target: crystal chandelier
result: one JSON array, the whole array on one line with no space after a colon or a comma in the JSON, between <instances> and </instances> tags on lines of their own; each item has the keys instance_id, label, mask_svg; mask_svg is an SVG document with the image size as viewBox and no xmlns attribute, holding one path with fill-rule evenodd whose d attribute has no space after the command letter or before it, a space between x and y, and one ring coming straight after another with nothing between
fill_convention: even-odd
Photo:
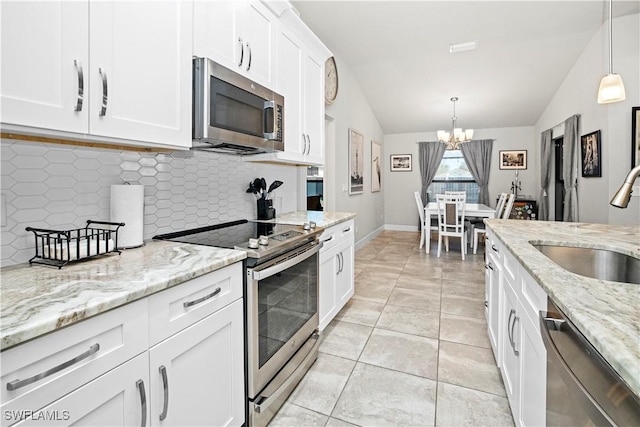
<instances>
[{"instance_id":1,"label":"crystal chandelier","mask_svg":"<svg viewBox=\"0 0 640 427\"><path fill-rule=\"evenodd\" d=\"M447 143L447 149L452 150L456 150L460 148L460 144L471 140L474 132L473 129L464 130L456 127L457 118L455 114L455 103L460 99L457 97L453 97L450 99L453 103L453 108L452 127L451 131L437 130L437 137L439 141Z\"/></svg>"}]
</instances>

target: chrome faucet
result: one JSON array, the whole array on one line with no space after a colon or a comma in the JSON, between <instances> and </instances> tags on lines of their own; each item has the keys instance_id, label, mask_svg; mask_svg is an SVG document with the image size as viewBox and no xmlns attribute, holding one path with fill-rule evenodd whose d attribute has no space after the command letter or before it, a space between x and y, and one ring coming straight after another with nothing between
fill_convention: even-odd
<instances>
[{"instance_id":1,"label":"chrome faucet","mask_svg":"<svg viewBox=\"0 0 640 427\"><path fill-rule=\"evenodd\" d=\"M610 202L611 205L620 208L626 208L630 200L631 195L633 188L633 184L636 179L640 174L640 165L632 169L626 177L624 182L613 197Z\"/></svg>"}]
</instances>

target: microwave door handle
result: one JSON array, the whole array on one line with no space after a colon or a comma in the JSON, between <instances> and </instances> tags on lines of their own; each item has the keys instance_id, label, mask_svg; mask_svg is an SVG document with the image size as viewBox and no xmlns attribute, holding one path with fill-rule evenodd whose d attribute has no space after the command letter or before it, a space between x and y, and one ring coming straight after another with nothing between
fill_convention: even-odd
<instances>
[{"instance_id":1,"label":"microwave door handle","mask_svg":"<svg viewBox=\"0 0 640 427\"><path fill-rule=\"evenodd\" d=\"M277 126L276 105L275 101L271 100L271 101L264 101L263 117L264 121L263 126L264 131L263 134L265 139L272 140L276 138L277 134ZM272 110L273 114L272 113L273 122L268 124L269 117L266 110ZM271 132L267 132L269 129L271 123Z\"/></svg>"}]
</instances>

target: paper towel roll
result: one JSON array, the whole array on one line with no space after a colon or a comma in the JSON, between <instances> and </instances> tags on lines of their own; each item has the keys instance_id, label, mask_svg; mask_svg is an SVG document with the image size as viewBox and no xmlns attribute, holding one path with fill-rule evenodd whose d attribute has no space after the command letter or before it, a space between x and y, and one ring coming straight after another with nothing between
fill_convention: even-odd
<instances>
[{"instance_id":1,"label":"paper towel roll","mask_svg":"<svg viewBox=\"0 0 640 427\"><path fill-rule=\"evenodd\" d=\"M143 245L143 228L144 206L144 185L111 185L110 212L110 220L113 222L122 222L126 224L118 230L118 248L130 248Z\"/></svg>"}]
</instances>

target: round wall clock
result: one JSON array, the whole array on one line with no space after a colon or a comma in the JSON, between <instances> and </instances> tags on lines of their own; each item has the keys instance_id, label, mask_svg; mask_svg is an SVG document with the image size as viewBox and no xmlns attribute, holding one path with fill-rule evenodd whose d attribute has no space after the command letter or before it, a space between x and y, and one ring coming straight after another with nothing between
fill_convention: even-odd
<instances>
[{"instance_id":1,"label":"round wall clock","mask_svg":"<svg viewBox=\"0 0 640 427\"><path fill-rule=\"evenodd\" d=\"M337 68L334 56L326 60L325 67L325 101L328 105L334 102L337 96L338 90L338 77Z\"/></svg>"}]
</instances>

